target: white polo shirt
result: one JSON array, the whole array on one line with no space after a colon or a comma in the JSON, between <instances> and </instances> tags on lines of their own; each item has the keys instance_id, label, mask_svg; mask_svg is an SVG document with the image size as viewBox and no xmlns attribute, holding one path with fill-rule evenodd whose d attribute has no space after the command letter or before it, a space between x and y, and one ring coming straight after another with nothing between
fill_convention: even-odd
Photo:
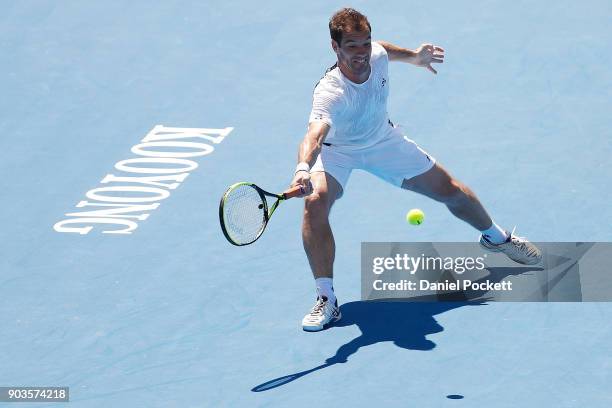
<instances>
[{"instance_id":1,"label":"white polo shirt","mask_svg":"<svg viewBox=\"0 0 612 408\"><path fill-rule=\"evenodd\" d=\"M327 123L331 128L324 142L350 149L358 149L371 146L384 139L390 126L387 110L387 100L389 92L388 57L386 50L376 42L372 42L372 49L370 61L371 69L369 78L363 84L356 84L345 77L337 66L326 73L316 86L313 95L313 102L309 123L319 121Z\"/></svg>"}]
</instances>

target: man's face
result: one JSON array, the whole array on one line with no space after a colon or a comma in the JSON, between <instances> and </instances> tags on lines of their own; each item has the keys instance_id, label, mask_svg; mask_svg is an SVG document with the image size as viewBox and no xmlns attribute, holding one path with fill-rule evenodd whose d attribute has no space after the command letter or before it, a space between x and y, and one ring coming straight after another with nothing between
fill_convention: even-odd
<instances>
[{"instance_id":1,"label":"man's face","mask_svg":"<svg viewBox=\"0 0 612 408\"><path fill-rule=\"evenodd\" d=\"M353 75L362 79L368 79L361 77L369 75L369 65L371 53L371 36L369 31L358 31L342 35L341 45L332 40L332 46L338 57L338 62Z\"/></svg>"}]
</instances>

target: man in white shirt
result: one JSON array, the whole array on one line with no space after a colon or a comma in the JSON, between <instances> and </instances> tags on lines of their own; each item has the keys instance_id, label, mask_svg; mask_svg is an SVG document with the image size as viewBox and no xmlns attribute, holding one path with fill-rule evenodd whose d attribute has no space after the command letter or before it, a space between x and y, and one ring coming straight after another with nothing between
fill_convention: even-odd
<instances>
[{"instance_id":1,"label":"man in white shirt","mask_svg":"<svg viewBox=\"0 0 612 408\"><path fill-rule=\"evenodd\" d=\"M301 323L305 331L319 331L340 318L340 312L332 284L335 244L328 218L333 202L341 196L353 168L365 170L396 186L422 194L445 204L453 214L481 232L480 244L487 250L504 253L514 261L524 264L535 264L541 260L541 252L530 242L501 228L492 220L475 195L466 185L455 179L430 155L401 133L387 117L387 99L389 90L388 61L406 62L438 73L431 64L444 62L444 49L431 44L424 44L414 51L382 41L371 42L371 27L366 17L354 9L346 8L334 13L329 24L332 47L337 56L337 63L329 69L316 86L313 95L313 105L309 120L308 130L299 148L298 161L292 185L303 185L306 194L302 231L304 247L316 282L317 302Z\"/></svg>"}]
</instances>

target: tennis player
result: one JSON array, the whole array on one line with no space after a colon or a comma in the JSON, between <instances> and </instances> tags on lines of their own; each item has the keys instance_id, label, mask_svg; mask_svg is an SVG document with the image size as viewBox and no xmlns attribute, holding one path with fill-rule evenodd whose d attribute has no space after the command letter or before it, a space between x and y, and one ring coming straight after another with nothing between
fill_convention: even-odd
<instances>
[{"instance_id":1,"label":"tennis player","mask_svg":"<svg viewBox=\"0 0 612 408\"><path fill-rule=\"evenodd\" d=\"M336 64L330 67L314 89L312 109L307 132L299 147L298 162L291 186L302 185L306 194L302 228L303 244L316 282L317 300L311 311L303 318L302 326L305 331L319 331L340 318L340 312L333 287L333 267L335 252L335 244L328 217L334 201L341 197L352 170L362 169L396 186L419 193L445 204L452 213L481 232L480 243L488 251L501 252L520 264L537 264L541 258L540 250L525 239L508 232L493 221L472 190L449 174L433 157L404 135L390 121L387 112L387 100L389 92L388 61L405 62L438 73L431 64L443 63L444 49L436 45L424 44L414 50L399 47L384 41L371 41L371 25L366 16L351 8L344 8L334 14L329 21L332 48L338 58Z\"/></svg>"}]
</instances>

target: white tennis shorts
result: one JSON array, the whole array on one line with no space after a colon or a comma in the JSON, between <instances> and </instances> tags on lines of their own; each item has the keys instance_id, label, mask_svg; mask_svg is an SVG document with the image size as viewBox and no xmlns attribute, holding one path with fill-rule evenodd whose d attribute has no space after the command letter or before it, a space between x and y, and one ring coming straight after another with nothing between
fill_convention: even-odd
<instances>
[{"instance_id":1,"label":"white tennis shorts","mask_svg":"<svg viewBox=\"0 0 612 408\"><path fill-rule=\"evenodd\" d=\"M435 159L421 148L413 141L403 135L399 129L390 126L385 128L387 134L385 138L375 145L358 150L345 148L341 146L324 144L310 172L326 172L336 179L341 186L343 191L353 170L358 169L366 171L400 188L404 179L409 179L425 172L432 168L435 163Z\"/></svg>"}]
</instances>

